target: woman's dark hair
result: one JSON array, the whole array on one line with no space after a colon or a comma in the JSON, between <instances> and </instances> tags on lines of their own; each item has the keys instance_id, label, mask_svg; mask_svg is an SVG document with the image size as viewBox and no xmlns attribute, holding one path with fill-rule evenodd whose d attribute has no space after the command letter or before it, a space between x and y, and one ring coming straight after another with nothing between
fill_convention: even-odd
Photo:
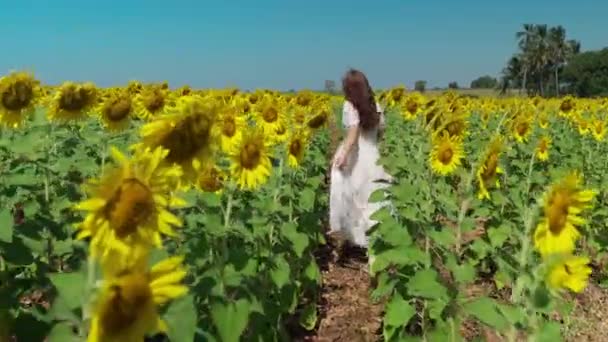
<instances>
[{"instance_id":1,"label":"woman's dark hair","mask_svg":"<svg viewBox=\"0 0 608 342\"><path fill-rule=\"evenodd\" d=\"M377 110L375 98L374 94L365 75L360 71L351 68L345 75L342 80L343 91L346 99L357 109L359 116L359 125L364 130L374 129L379 123L380 119L380 115Z\"/></svg>"}]
</instances>

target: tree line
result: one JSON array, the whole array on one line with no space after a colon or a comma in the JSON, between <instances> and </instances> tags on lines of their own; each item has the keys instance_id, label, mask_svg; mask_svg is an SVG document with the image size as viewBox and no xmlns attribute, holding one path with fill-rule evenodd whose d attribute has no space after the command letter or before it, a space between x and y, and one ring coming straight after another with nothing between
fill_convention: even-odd
<instances>
[{"instance_id":1,"label":"tree line","mask_svg":"<svg viewBox=\"0 0 608 342\"><path fill-rule=\"evenodd\" d=\"M581 52L581 42L567 36L566 29L560 25L552 27L544 24L523 24L522 28L515 35L518 49L508 60L498 79L488 75L481 76L471 82L470 89L495 89L504 94L510 91L518 91L521 95L549 97L570 94L582 97L608 97L608 47L601 50ZM423 80L417 80L413 89L422 92L427 91L427 82ZM461 88L457 82L450 82L446 88L453 89ZM325 88L328 90L336 87L334 83L327 82Z\"/></svg>"}]
</instances>

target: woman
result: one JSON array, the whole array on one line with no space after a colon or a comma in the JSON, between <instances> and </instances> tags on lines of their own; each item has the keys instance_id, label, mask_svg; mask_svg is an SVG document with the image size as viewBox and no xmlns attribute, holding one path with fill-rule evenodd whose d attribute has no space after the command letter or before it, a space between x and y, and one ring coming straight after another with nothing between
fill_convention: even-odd
<instances>
[{"instance_id":1,"label":"woman","mask_svg":"<svg viewBox=\"0 0 608 342\"><path fill-rule=\"evenodd\" d=\"M384 129L384 116L365 75L361 71L351 69L347 72L342 81L345 100L343 107L342 122L347 132L344 140L338 148L332 162L330 196L330 235L339 235L355 245L361 247L368 247L367 231L377 222L371 220L370 216L381 207L383 203L369 203L369 196L376 190L384 186L391 178L377 162L379 158L378 141Z\"/></svg>"}]
</instances>

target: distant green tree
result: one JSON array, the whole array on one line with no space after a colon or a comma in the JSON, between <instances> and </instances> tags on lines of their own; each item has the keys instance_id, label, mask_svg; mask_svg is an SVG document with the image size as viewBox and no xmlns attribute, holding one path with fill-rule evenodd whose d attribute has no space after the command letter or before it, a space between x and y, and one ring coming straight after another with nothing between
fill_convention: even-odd
<instances>
[{"instance_id":1,"label":"distant green tree","mask_svg":"<svg viewBox=\"0 0 608 342\"><path fill-rule=\"evenodd\" d=\"M608 47L601 50L584 52L570 58L567 65L564 67L562 79L566 84L566 88L569 92L581 97L608 96Z\"/></svg>"},{"instance_id":2,"label":"distant green tree","mask_svg":"<svg viewBox=\"0 0 608 342\"><path fill-rule=\"evenodd\" d=\"M448 84L448 88L451 89L459 89L459 86L457 82L453 81Z\"/></svg>"},{"instance_id":3,"label":"distant green tree","mask_svg":"<svg viewBox=\"0 0 608 342\"><path fill-rule=\"evenodd\" d=\"M326 92L332 94L334 94L336 91L336 82L333 80L325 80L325 84L324 87Z\"/></svg>"},{"instance_id":4,"label":"distant green tree","mask_svg":"<svg viewBox=\"0 0 608 342\"><path fill-rule=\"evenodd\" d=\"M426 86L427 82L423 80L419 80L415 82L415 87L414 85L415 90L420 92L422 93L426 91Z\"/></svg>"},{"instance_id":5,"label":"distant green tree","mask_svg":"<svg viewBox=\"0 0 608 342\"><path fill-rule=\"evenodd\" d=\"M496 87L497 85L497 80L489 75L479 77L471 82L470 88L475 89L492 89Z\"/></svg>"}]
</instances>

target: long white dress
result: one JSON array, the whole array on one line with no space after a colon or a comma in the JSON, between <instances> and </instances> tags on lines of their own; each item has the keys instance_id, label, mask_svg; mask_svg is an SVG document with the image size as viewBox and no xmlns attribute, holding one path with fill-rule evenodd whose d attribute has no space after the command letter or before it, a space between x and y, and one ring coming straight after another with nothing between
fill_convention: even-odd
<instances>
[{"instance_id":1,"label":"long white dress","mask_svg":"<svg viewBox=\"0 0 608 342\"><path fill-rule=\"evenodd\" d=\"M369 197L375 190L387 186L387 182L375 182L378 180L391 181L392 177L386 173L382 166L378 165L379 154L378 143L378 128L367 131L360 130L358 143L353 146L343 169L339 169L332 164L330 191L330 233L338 232L352 244L362 247L368 247L368 239L366 232L375 225L376 221L370 219L371 215L387 203L383 202L369 203ZM359 115L357 109L348 101L344 101L342 118L343 126L347 129L355 125L359 125ZM384 114L381 107L377 104L378 111L381 113L379 125L384 126ZM336 150L336 155L342 153L343 143Z\"/></svg>"}]
</instances>

